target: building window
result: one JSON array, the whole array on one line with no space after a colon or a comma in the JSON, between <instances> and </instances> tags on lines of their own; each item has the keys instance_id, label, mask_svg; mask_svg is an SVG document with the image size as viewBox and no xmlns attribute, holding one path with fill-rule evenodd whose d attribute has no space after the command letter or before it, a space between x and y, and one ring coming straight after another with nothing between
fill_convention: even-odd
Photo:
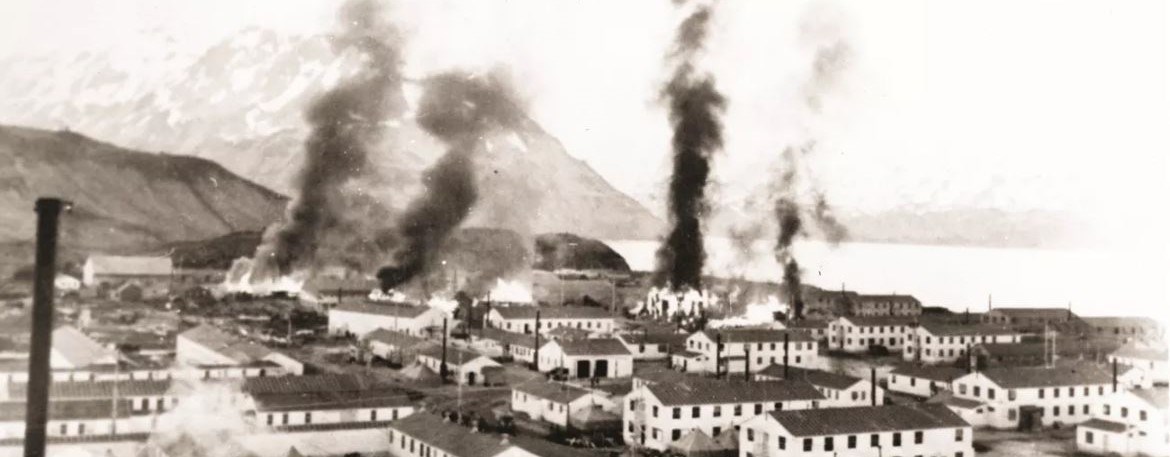
<instances>
[{"instance_id":1,"label":"building window","mask_svg":"<svg viewBox=\"0 0 1170 457\"><path fill-rule=\"evenodd\" d=\"M1045 391L1042 387L1041 389L1038 389L1038 398L1043 399L1045 398Z\"/></svg>"},{"instance_id":2,"label":"building window","mask_svg":"<svg viewBox=\"0 0 1170 457\"><path fill-rule=\"evenodd\" d=\"M671 440L674 441L678 440L681 436L681 430L679 429L673 429L671 433Z\"/></svg>"},{"instance_id":3,"label":"building window","mask_svg":"<svg viewBox=\"0 0 1170 457\"><path fill-rule=\"evenodd\" d=\"M880 435L878 434L871 434L870 441L871 447L879 447L880 445Z\"/></svg>"},{"instance_id":4,"label":"building window","mask_svg":"<svg viewBox=\"0 0 1170 457\"><path fill-rule=\"evenodd\" d=\"M1105 404L1103 409L1104 415L1108 416L1109 415L1111 414L1111 407L1109 404Z\"/></svg>"},{"instance_id":5,"label":"building window","mask_svg":"<svg viewBox=\"0 0 1170 457\"><path fill-rule=\"evenodd\" d=\"M376 409L372 409L370 412L370 421L377 421L377 411Z\"/></svg>"},{"instance_id":6,"label":"building window","mask_svg":"<svg viewBox=\"0 0 1170 457\"><path fill-rule=\"evenodd\" d=\"M988 392L988 398L992 400L996 399L996 390L992 388L989 388L987 394Z\"/></svg>"},{"instance_id":7,"label":"building window","mask_svg":"<svg viewBox=\"0 0 1170 457\"><path fill-rule=\"evenodd\" d=\"M312 423L312 419L311 412L306 412L304 416L304 421L307 425Z\"/></svg>"},{"instance_id":8,"label":"building window","mask_svg":"<svg viewBox=\"0 0 1170 457\"><path fill-rule=\"evenodd\" d=\"M922 444L923 440L923 433L925 433L921 431L917 431L915 432L914 433L914 443L917 444Z\"/></svg>"},{"instance_id":9,"label":"building window","mask_svg":"<svg viewBox=\"0 0 1170 457\"><path fill-rule=\"evenodd\" d=\"M1008 390L1008 401L1012 401L1016 400L1016 392L1013 388L1012 390Z\"/></svg>"},{"instance_id":10,"label":"building window","mask_svg":"<svg viewBox=\"0 0 1170 457\"><path fill-rule=\"evenodd\" d=\"M700 407L696 406L692 408L692 418L699 418L700 416Z\"/></svg>"},{"instance_id":11,"label":"building window","mask_svg":"<svg viewBox=\"0 0 1170 457\"><path fill-rule=\"evenodd\" d=\"M1088 444L1092 444L1094 439L1093 434L1091 431L1086 430L1084 437L1086 443Z\"/></svg>"},{"instance_id":12,"label":"building window","mask_svg":"<svg viewBox=\"0 0 1170 457\"><path fill-rule=\"evenodd\" d=\"M288 425L289 421L289 418L288 413L283 413L282 416L282 425Z\"/></svg>"},{"instance_id":13,"label":"building window","mask_svg":"<svg viewBox=\"0 0 1170 457\"><path fill-rule=\"evenodd\" d=\"M681 408L675 406L672 410L672 418L675 419L680 419L681 417Z\"/></svg>"},{"instance_id":14,"label":"building window","mask_svg":"<svg viewBox=\"0 0 1170 457\"><path fill-rule=\"evenodd\" d=\"M824 442L824 450L827 451L833 451L834 449L834 438L830 436L831 437L825 437Z\"/></svg>"},{"instance_id":15,"label":"building window","mask_svg":"<svg viewBox=\"0 0 1170 457\"><path fill-rule=\"evenodd\" d=\"M959 442L963 441L964 432L962 428L959 428L955 430L955 442ZM1015 410L1011 410L1009 411L1013 411Z\"/></svg>"},{"instance_id":16,"label":"building window","mask_svg":"<svg viewBox=\"0 0 1170 457\"><path fill-rule=\"evenodd\" d=\"M750 428L746 430L746 436L748 441L754 441L754 430Z\"/></svg>"},{"instance_id":17,"label":"building window","mask_svg":"<svg viewBox=\"0 0 1170 457\"><path fill-rule=\"evenodd\" d=\"M778 448L782 450L786 449L786 437L782 436L781 436L779 437L778 438Z\"/></svg>"},{"instance_id":18,"label":"building window","mask_svg":"<svg viewBox=\"0 0 1170 457\"><path fill-rule=\"evenodd\" d=\"M1090 414L1090 405L1086 404L1084 405L1083 406L1083 414L1087 415Z\"/></svg>"},{"instance_id":19,"label":"building window","mask_svg":"<svg viewBox=\"0 0 1170 457\"><path fill-rule=\"evenodd\" d=\"M717 405L713 407L713 417L721 417L721 406Z\"/></svg>"},{"instance_id":20,"label":"building window","mask_svg":"<svg viewBox=\"0 0 1170 457\"><path fill-rule=\"evenodd\" d=\"M852 449L856 448L857 440L857 439L856 435L849 435L847 438L847 448Z\"/></svg>"},{"instance_id":21,"label":"building window","mask_svg":"<svg viewBox=\"0 0 1170 457\"><path fill-rule=\"evenodd\" d=\"M85 423L79 423L78 426L78 435L84 435L85 433Z\"/></svg>"},{"instance_id":22,"label":"building window","mask_svg":"<svg viewBox=\"0 0 1170 457\"><path fill-rule=\"evenodd\" d=\"M1147 412L1144 410L1140 410L1139 413L1139 417L1141 421L1146 421L1147 419Z\"/></svg>"},{"instance_id":23,"label":"building window","mask_svg":"<svg viewBox=\"0 0 1170 457\"><path fill-rule=\"evenodd\" d=\"M1052 389L1053 393L1053 398L1059 398L1060 396L1060 392L1059 388L1054 388Z\"/></svg>"},{"instance_id":24,"label":"building window","mask_svg":"<svg viewBox=\"0 0 1170 457\"><path fill-rule=\"evenodd\" d=\"M813 445L813 439L809 438L805 438L803 442L803 451L808 452L812 451Z\"/></svg>"},{"instance_id":25,"label":"building window","mask_svg":"<svg viewBox=\"0 0 1170 457\"><path fill-rule=\"evenodd\" d=\"M270 426L273 425L274 419L274 415L272 414L268 414L267 416L266 425Z\"/></svg>"},{"instance_id":26,"label":"building window","mask_svg":"<svg viewBox=\"0 0 1170 457\"><path fill-rule=\"evenodd\" d=\"M734 416L741 416L742 414L742 405L735 405L733 409L733 412Z\"/></svg>"},{"instance_id":27,"label":"building window","mask_svg":"<svg viewBox=\"0 0 1170 457\"><path fill-rule=\"evenodd\" d=\"M1075 392L1074 387L1069 387L1068 389L1068 393L1069 397L1075 397Z\"/></svg>"},{"instance_id":28,"label":"building window","mask_svg":"<svg viewBox=\"0 0 1170 457\"><path fill-rule=\"evenodd\" d=\"M1060 410L1059 406L1053 406L1053 415L1054 417L1058 417L1060 414Z\"/></svg>"},{"instance_id":29,"label":"building window","mask_svg":"<svg viewBox=\"0 0 1170 457\"><path fill-rule=\"evenodd\" d=\"M981 394L981 386L974 386L973 389L973 396L975 397L979 397Z\"/></svg>"},{"instance_id":30,"label":"building window","mask_svg":"<svg viewBox=\"0 0 1170 457\"><path fill-rule=\"evenodd\" d=\"M893 440L893 444L891 444L895 447L900 447L901 445L901 433L899 432L894 432L892 435Z\"/></svg>"},{"instance_id":31,"label":"building window","mask_svg":"<svg viewBox=\"0 0 1170 457\"><path fill-rule=\"evenodd\" d=\"M758 415L763 413L763 404L756 404L754 408L754 414Z\"/></svg>"},{"instance_id":32,"label":"building window","mask_svg":"<svg viewBox=\"0 0 1170 457\"><path fill-rule=\"evenodd\" d=\"M67 424L63 423L60 426L60 435L62 436L66 436L67 434L68 428Z\"/></svg>"},{"instance_id":33,"label":"building window","mask_svg":"<svg viewBox=\"0 0 1170 457\"><path fill-rule=\"evenodd\" d=\"M636 402L635 400L631 400L629 403L629 409L630 411L634 411L636 406Z\"/></svg>"},{"instance_id":34,"label":"building window","mask_svg":"<svg viewBox=\"0 0 1170 457\"><path fill-rule=\"evenodd\" d=\"M658 405L657 407L656 405L652 407L652 417L657 418L658 416ZM552 404L550 401L550 411L552 408Z\"/></svg>"},{"instance_id":35,"label":"building window","mask_svg":"<svg viewBox=\"0 0 1170 457\"><path fill-rule=\"evenodd\" d=\"M1126 407L1121 407L1121 418L1127 418L1128 414L1128 408Z\"/></svg>"},{"instance_id":36,"label":"building window","mask_svg":"<svg viewBox=\"0 0 1170 457\"><path fill-rule=\"evenodd\" d=\"M1068 414L1071 415L1075 415L1075 405L1069 405L1068 408Z\"/></svg>"},{"instance_id":37,"label":"building window","mask_svg":"<svg viewBox=\"0 0 1170 457\"><path fill-rule=\"evenodd\" d=\"M966 395L967 393L967 386L964 384L959 384L959 393L962 395Z\"/></svg>"}]
</instances>

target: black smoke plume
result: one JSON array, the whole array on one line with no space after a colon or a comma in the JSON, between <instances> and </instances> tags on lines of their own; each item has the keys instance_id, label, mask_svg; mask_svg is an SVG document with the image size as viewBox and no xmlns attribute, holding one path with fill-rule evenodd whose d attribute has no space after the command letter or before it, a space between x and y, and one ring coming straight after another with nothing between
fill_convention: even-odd
<instances>
[{"instance_id":1,"label":"black smoke plume","mask_svg":"<svg viewBox=\"0 0 1170 457\"><path fill-rule=\"evenodd\" d=\"M713 77L709 74L697 74L694 62L703 46L712 12L708 6L698 6L695 11L682 22L677 32L675 46L667 58L675 67L673 75L662 91L663 98L667 101L673 133L672 139L673 159L668 208L671 228L666 238L657 251L656 283L679 289L686 287L701 289L701 276L706 256L703 243L703 222L708 209L705 193L710 174L712 156L722 147L723 139L721 115L726 105L725 97L716 89Z\"/></svg>"},{"instance_id":2,"label":"black smoke plume","mask_svg":"<svg viewBox=\"0 0 1170 457\"><path fill-rule=\"evenodd\" d=\"M474 158L478 150L485 147L484 136L496 130L516 128L526 117L510 85L498 76L474 76L462 73L447 73L424 80L418 111L417 121L421 127L447 146L447 152L424 173L422 194L408 206L401 218L396 231L398 245L391 265L383 267L378 273L382 288L388 291L427 271L452 233L465 220L478 198Z\"/></svg>"},{"instance_id":3,"label":"black smoke plume","mask_svg":"<svg viewBox=\"0 0 1170 457\"><path fill-rule=\"evenodd\" d=\"M401 87L401 44L397 30L386 21L380 3L374 0L350 0L342 6L339 16L342 32L333 38L336 53L356 52L362 61L359 71L313 101L305 113L312 132L304 145L304 163L296 178L295 194L288 207L283 224L267 232L256 256L261 265L253 276L259 279L286 275L295 270L311 266L316 256L324 233L342 223L345 215L345 204L342 189L345 184L366 172L370 161L370 145L375 144L384 133L383 121L395 107L393 93Z\"/></svg>"}]
</instances>

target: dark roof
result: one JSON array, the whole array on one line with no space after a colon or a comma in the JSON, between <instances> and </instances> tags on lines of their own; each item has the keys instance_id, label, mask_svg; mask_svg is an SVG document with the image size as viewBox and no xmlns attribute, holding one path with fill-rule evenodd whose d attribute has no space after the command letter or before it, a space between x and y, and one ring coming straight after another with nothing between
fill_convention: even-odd
<instances>
[{"instance_id":1,"label":"dark roof","mask_svg":"<svg viewBox=\"0 0 1170 457\"><path fill-rule=\"evenodd\" d=\"M685 347L685 343L689 335L682 333L664 333L660 332L648 333L624 333L617 336L628 344L635 345L644 343L654 345L667 345L680 348Z\"/></svg>"},{"instance_id":2,"label":"dark roof","mask_svg":"<svg viewBox=\"0 0 1170 457\"><path fill-rule=\"evenodd\" d=\"M1168 406L1168 388L1165 386L1156 386L1152 387L1136 389L1132 389L1131 392L1151 405L1158 409L1165 411Z\"/></svg>"},{"instance_id":3,"label":"dark roof","mask_svg":"<svg viewBox=\"0 0 1170 457\"><path fill-rule=\"evenodd\" d=\"M944 404L965 409L973 409L984 405L984 403L978 401L956 397L952 395L947 395L939 401Z\"/></svg>"},{"instance_id":4,"label":"dark roof","mask_svg":"<svg viewBox=\"0 0 1170 457\"><path fill-rule=\"evenodd\" d=\"M572 306L546 307L528 306L499 306L491 308L498 312L503 319L535 319L538 310L542 319L607 319L612 318L609 312L601 308L594 307Z\"/></svg>"},{"instance_id":5,"label":"dark roof","mask_svg":"<svg viewBox=\"0 0 1170 457\"><path fill-rule=\"evenodd\" d=\"M99 443L126 442L145 443L152 433L146 432L140 433L122 433L114 435L104 434L71 435L69 436L46 436L46 444ZM4 446L23 445L24 440L23 435L16 437L0 438L0 446Z\"/></svg>"},{"instance_id":6,"label":"dark roof","mask_svg":"<svg viewBox=\"0 0 1170 457\"><path fill-rule=\"evenodd\" d=\"M801 380L806 381L815 386L819 386L839 390L848 388L863 380L863 379L847 375L820 370L800 368L789 366L787 380ZM784 375L785 370L783 366L778 364L771 364L756 374L771 377L775 379L786 379Z\"/></svg>"},{"instance_id":7,"label":"dark roof","mask_svg":"<svg viewBox=\"0 0 1170 457\"><path fill-rule=\"evenodd\" d=\"M992 309L989 313L999 313L1014 317L1029 317L1064 318L1068 316L1071 311L1067 308L1062 306L1056 306L1052 307L1017 307L1003 308L997 307Z\"/></svg>"},{"instance_id":8,"label":"dark roof","mask_svg":"<svg viewBox=\"0 0 1170 457\"><path fill-rule=\"evenodd\" d=\"M890 372L893 374L944 382L949 382L968 373L966 370L951 366L923 366L903 365L896 368Z\"/></svg>"},{"instance_id":9,"label":"dark roof","mask_svg":"<svg viewBox=\"0 0 1170 457\"><path fill-rule=\"evenodd\" d=\"M616 339L612 338L605 338L601 339L589 339L558 341L556 342L562 349L565 354L573 356L586 355L631 355L626 346Z\"/></svg>"},{"instance_id":10,"label":"dark roof","mask_svg":"<svg viewBox=\"0 0 1170 457\"><path fill-rule=\"evenodd\" d=\"M392 421L352 421L350 422L324 423L298 424L292 425L275 425L271 427L275 430L282 432L299 432L322 431L347 430L359 430L375 428L378 429L384 429L392 423Z\"/></svg>"},{"instance_id":11,"label":"dark roof","mask_svg":"<svg viewBox=\"0 0 1170 457\"><path fill-rule=\"evenodd\" d=\"M501 437L482 433L474 433L468 428L452 423L432 414L419 412L390 423L389 427L423 442L430 446L441 450L454 457L492 457L506 451L513 446L509 443L505 443Z\"/></svg>"},{"instance_id":12,"label":"dark roof","mask_svg":"<svg viewBox=\"0 0 1170 457\"><path fill-rule=\"evenodd\" d=\"M391 407L408 406L412 404L407 394L397 389L387 389L383 388L357 391L327 391L292 393L253 394L258 411L287 411L343 409L381 407Z\"/></svg>"},{"instance_id":13,"label":"dark roof","mask_svg":"<svg viewBox=\"0 0 1170 457\"><path fill-rule=\"evenodd\" d=\"M1112 376L1103 369L1089 364L1072 364L1050 367L994 367L977 373L988 378L1001 387L1010 388L1093 385L1100 384L1108 384L1112 382Z\"/></svg>"},{"instance_id":14,"label":"dark roof","mask_svg":"<svg viewBox=\"0 0 1170 457\"><path fill-rule=\"evenodd\" d=\"M284 394L322 392L359 391L384 385L372 377L367 377L354 374L319 374L321 375L249 377L245 379L241 390L252 395L273 394Z\"/></svg>"},{"instance_id":15,"label":"dark roof","mask_svg":"<svg viewBox=\"0 0 1170 457\"><path fill-rule=\"evenodd\" d=\"M360 302L346 302L336 306L332 310L351 312L365 314L372 314L388 316L394 316L406 318L415 318L432 309L426 306L418 306L396 303Z\"/></svg>"},{"instance_id":16,"label":"dark roof","mask_svg":"<svg viewBox=\"0 0 1170 457\"><path fill-rule=\"evenodd\" d=\"M794 436L814 436L947 428L970 427L963 419L944 405L938 404L920 404L916 405L893 405L777 411L773 411L769 414Z\"/></svg>"},{"instance_id":17,"label":"dark roof","mask_svg":"<svg viewBox=\"0 0 1170 457\"><path fill-rule=\"evenodd\" d=\"M367 334L364 338L369 341L375 341L397 347L412 347L418 345L427 343L427 340L412 336L406 333L398 332L383 328L379 328Z\"/></svg>"},{"instance_id":18,"label":"dark roof","mask_svg":"<svg viewBox=\"0 0 1170 457\"><path fill-rule=\"evenodd\" d=\"M821 319L801 319L799 320L793 320L785 322L786 327L794 329L826 329L830 321Z\"/></svg>"},{"instance_id":19,"label":"dark roof","mask_svg":"<svg viewBox=\"0 0 1170 457\"><path fill-rule=\"evenodd\" d=\"M914 317L890 316L846 316L842 317L854 325L863 327L878 326L899 326L908 325L915 322Z\"/></svg>"},{"instance_id":20,"label":"dark roof","mask_svg":"<svg viewBox=\"0 0 1170 457\"><path fill-rule=\"evenodd\" d=\"M801 381L784 381L702 380L696 379L685 382L673 383L657 383L647 387L653 395L665 405L686 405L769 402L801 400L820 400L825 398L812 384Z\"/></svg>"},{"instance_id":21,"label":"dark roof","mask_svg":"<svg viewBox=\"0 0 1170 457\"><path fill-rule=\"evenodd\" d=\"M469 363L481 357L487 357L478 353L462 349L448 346L447 351L446 363L452 367L465 363ZM428 346L418 352L418 355L430 357L436 359L442 359L442 346L437 344Z\"/></svg>"},{"instance_id":22,"label":"dark roof","mask_svg":"<svg viewBox=\"0 0 1170 457\"><path fill-rule=\"evenodd\" d=\"M120 396L161 396L167 393L172 385L170 380L123 380L121 381L86 381L52 382L51 394L54 399L79 399L112 398L115 385ZM10 383L8 389L10 398L24 398L27 394L27 383Z\"/></svg>"},{"instance_id":23,"label":"dark roof","mask_svg":"<svg viewBox=\"0 0 1170 457\"><path fill-rule=\"evenodd\" d=\"M705 330L701 331L711 340L715 342L717 335L721 336L724 343L747 343L770 342L783 342L785 334L789 335L790 342L805 342L814 341L810 336L803 332L797 331L790 331L774 329L720 329L718 330Z\"/></svg>"},{"instance_id":24,"label":"dark roof","mask_svg":"<svg viewBox=\"0 0 1170 457\"><path fill-rule=\"evenodd\" d=\"M593 334L593 332L585 329L567 326L559 326L544 332L545 336L550 338L565 339L583 339Z\"/></svg>"},{"instance_id":25,"label":"dark roof","mask_svg":"<svg viewBox=\"0 0 1170 457\"><path fill-rule=\"evenodd\" d=\"M535 346L535 335L510 332L493 327L470 332L473 338L490 339L502 344L532 348Z\"/></svg>"},{"instance_id":26,"label":"dark roof","mask_svg":"<svg viewBox=\"0 0 1170 457\"><path fill-rule=\"evenodd\" d=\"M589 394L588 390L567 384L563 383L550 382L538 379L519 384L513 389L539 398L550 400L557 403L568 403L576 400Z\"/></svg>"},{"instance_id":27,"label":"dark roof","mask_svg":"<svg viewBox=\"0 0 1170 457\"><path fill-rule=\"evenodd\" d=\"M49 412L48 416L50 420L73 420L103 418L111 418L114 412L114 403L109 399L86 399L82 400L54 401L49 402ZM0 422L24 420L26 409L26 402L0 402ZM118 408L117 413L119 417L125 417L130 415L131 407L129 400L120 400L117 404Z\"/></svg>"},{"instance_id":28,"label":"dark roof","mask_svg":"<svg viewBox=\"0 0 1170 457\"><path fill-rule=\"evenodd\" d=\"M933 322L921 322L920 326L936 336L958 336L1003 335L1018 334L1019 332L1007 327L988 324L948 324Z\"/></svg>"},{"instance_id":29,"label":"dark roof","mask_svg":"<svg viewBox=\"0 0 1170 457\"><path fill-rule=\"evenodd\" d=\"M1081 427L1086 427L1114 433L1122 433L1126 431L1127 427L1125 424L1106 420L1097 418L1094 418L1080 424Z\"/></svg>"}]
</instances>

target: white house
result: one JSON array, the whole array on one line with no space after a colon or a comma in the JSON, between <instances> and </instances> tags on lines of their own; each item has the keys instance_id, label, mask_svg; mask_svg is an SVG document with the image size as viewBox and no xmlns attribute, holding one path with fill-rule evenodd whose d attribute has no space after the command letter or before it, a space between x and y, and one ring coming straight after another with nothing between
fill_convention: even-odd
<instances>
[{"instance_id":1,"label":"white house","mask_svg":"<svg viewBox=\"0 0 1170 457\"><path fill-rule=\"evenodd\" d=\"M960 401L949 405L972 425L1003 429L1017 428L1023 421L1023 428L1030 428L1037 425L1048 426L1058 423L1066 425L1081 423L1093 417L1093 413L1114 390L1112 376L1101 368L1090 363L1056 365L1052 367L998 367L967 374L952 381L952 395Z\"/></svg>"},{"instance_id":2,"label":"white house","mask_svg":"<svg viewBox=\"0 0 1170 457\"><path fill-rule=\"evenodd\" d=\"M816 408L824 398L816 388L807 382L793 381L693 380L685 383L666 383L644 384L626 396L623 414L623 435L627 444L636 443L651 449L662 450L691 430L699 430L709 436L719 436L723 431L735 428L751 418L769 411Z\"/></svg>"},{"instance_id":3,"label":"white house","mask_svg":"<svg viewBox=\"0 0 1170 457\"><path fill-rule=\"evenodd\" d=\"M389 431L389 455L396 457L543 457L529 451L505 438L484 433L476 433L471 429L448 421L436 415L425 413L418 413L392 422L388 425ZM550 455L544 457L554 457Z\"/></svg>"},{"instance_id":4,"label":"white house","mask_svg":"<svg viewBox=\"0 0 1170 457\"><path fill-rule=\"evenodd\" d=\"M860 353L867 352L872 347L883 347L891 353L900 353L910 334L913 318L907 317L870 317L844 316L832 321L829 325L828 345L830 349L853 353Z\"/></svg>"},{"instance_id":5,"label":"white house","mask_svg":"<svg viewBox=\"0 0 1170 457\"><path fill-rule=\"evenodd\" d=\"M688 335L684 333L670 333L657 332L653 333L625 333L619 334L615 337L624 344L633 355L635 360L659 360L668 358L672 352L685 350Z\"/></svg>"},{"instance_id":6,"label":"white house","mask_svg":"<svg viewBox=\"0 0 1170 457\"><path fill-rule=\"evenodd\" d=\"M826 399L820 403L822 407L841 407L882 405L884 401L884 389L876 385L872 381L843 374L820 370L795 367L790 367L786 370L782 365L771 365L756 373L755 380L779 380L804 381L813 385Z\"/></svg>"},{"instance_id":7,"label":"white house","mask_svg":"<svg viewBox=\"0 0 1170 457\"><path fill-rule=\"evenodd\" d=\"M618 407L608 394L563 383L532 380L516 386L512 389L511 410L518 412L523 412L534 420L539 420L566 427L570 417L579 414L584 410L596 408L606 411L615 412Z\"/></svg>"},{"instance_id":8,"label":"white house","mask_svg":"<svg viewBox=\"0 0 1170 457\"><path fill-rule=\"evenodd\" d=\"M172 392L172 381L164 379L156 380L83 381L63 382L54 382L51 391L53 401L103 400L110 403L115 397L115 391L119 400L126 402L130 414L154 414L170 410L177 404L179 396ZM8 394L7 398L11 400L21 400L27 397L27 383L14 384L7 385Z\"/></svg>"},{"instance_id":9,"label":"white house","mask_svg":"<svg viewBox=\"0 0 1170 457\"><path fill-rule=\"evenodd\" d=\"M717 365L721 373L743 372L746 368L754 372L762 369L771 364L783 364L786 356L790 366L811 367L816 366L818 354L816 342L804 332L797 331L766 329L721 329L699 331L687 338L686 351L672 353L672 366L684 372L716 372Z\"/></svg>"},{"instance_id":10,"label":"white house","mask_svg":"<svg viewBox=\"0 0 1170 457\"><path fill-rule=\"evenodd\" d=\"M949 366L906 366L898 366L887 375L887 388L893 392L897 392L924 398L929 398L940 393L950 391L953 380L968 374L967 370Z\"/></svg>"},{"instance_id":11,"label":"white house","mask_svg":"<svg viewBox=\"0 0 1170 457\"><path fill-rule=\"evenodd\" d=\"M509 332L495 328L485 328L478 330L472 331L470 335L471 339L471 346L478 351L495 356L511 356L514 360L531 363L534 357L536 341L534 335L527 335L519 333Z\"/></svg>"},{"instance_id":12,"label":"white house","mask_svg":"<svg viewBox=\"0 0 1170 457\"><path fill-rule=\"evenodd\" d=\"M596 339L552 341L542 344L539 350L538 371L547 372L561 367L568 371L568 376L575 378L613 378L633 375L633 356L619 340L611 338Z\"/></svg>"},{"instance_id":13,"label":"white house","mask_svg":"<svg viewBox=\"0 0 1170 457\"><path fill-rule=\"evenodd\" d=\"M786 329L804 331L818 342L828 342L828 329L830 321L819 319L803 319L785 322Z\"/></svg>"},{"instance_id":14,"label":"white house","mask_svg":"<svg viewBox=\"0 0 1170 457\"><path fill-rule=\"evenodd\" d=\"M941 405L921 404L775 411L755 417L745 423L739 430L739 457L754 457L806 456L813 457L854 456L865 457L900 456L924 456L973 457L972 428L957 415Z\"/></svg>"},{"instance_id":15,"label":"white house","mask_svg":"<svg viewBox=\"0 0 1170 457\"><path fill-rule=\"evenodd\" d=\"M96 435L109 435L115 428L119 434L128 433L147 433L151 431L153 414L133 414L128 400L115 402L110 399L84 399L86 400L51 401L48 406L48 420L45 433L49 437L82 437ZM0 402L0 440L13 439L23 439L25 431L25 420L26 404L22 402Z\"/></svg>"},{"instance_id":16,"label":"white house","mask_svg":"<svg viewBox=\"0 0 1170 457\"><path fill-rule=\"evenodd\" d=\"M399 389L372 388L360 390L340 390L322 389L308 392L288 393L253 393L254 415L257 424L272 427L278 427L318 424L343 424L363 422L380 422L396 420L414 413L413 402Z\"/></svg>"},{"instance_id":17,"label":"white house","mask_svg":"<svg viewBox=\"0 0 1170 457\"><path fill-rule=\"evenodd\" d=\"M485 371L491 371L492 367L502 369L502 365L488 357L474 352L452 347L447 347L445 360L450 378L460 384L471 385L481 384L489 381L485 375ZM417 354L417 362L436 373L442 373L441 368L444 358L442 346L435 345L419 350Z\"/></svg>"},{"instance_id":18,"label":"white house","mask_svg":"<svg viewBox=\"0 0 1170 457\"><path fill-rule=\"evenodd\" d=\"M82 266L82 277L81 281L86 287L115 286L128 281L139 281L140 283L169 285L174 274L174 268L172 260L168 257L124 256L102 255L90 255Z\"/></svg>"},{"instance_id":19,"label":"white house","mask_svg":"<svg viewBox=\"0 0 1170 457\"><path fill-rule=\"evenodd\" d=\"M443 320L449 317L440 309L427 306L416 306L398 303L360 302L346 302L330 309L328 313L328 327L330 334L337 335L363 337L370 332L382 328L422 338L441 333ZM453 321L449 325L449 330L455 327Z\"/></svg>"},{"instance_id":20,"label":"white house","mask_svg":"<svg viewBox=\"0 0 1170 457\"><path fill-rule=\"evenodd\" d=\"M1151 380L1155 383L1165 384L1170 382L1170 368L1168 368L1168 354L1165 347L1159 347L1145 346L1131 343L1120 348L1107 357L1108 361L1139 368L1145 371Z\"/></svg>"},{"instance_id":21,"label":"white house","mask_svg":"<svg viewBox=\"0 0 1170 457\"><path fill-rule=\"evenodd\" d=\"M999 344L1020 343L1024 335L1008 327L987 324L951 325L924 322L911 328L906 338L903 353L904 360L930 364L951 362L967 356L968 350L976 344Z\"/></svg>"},{"instance_id":22,"label":"white house","mask_svg":"<svg viewBox=\"0 0 1170 457\"><path fill-rule=\"evenodd\" d=\"M413 360L417 350L421 349L430 343L426 340L408 334L387 329L377 329L365 335L364 339L366 346L370 353L385 360L394 361L401 363L408 360Z\"/></svg>"},{"instance_id":23,"label":"white house","mask_svg":"<svg viewBox=\"0 0 1170 457\"><path fill-rule=\"evenodd\" d=\"M1107 396L1102 407L1095 413L1093 418L1080 424L1077 429L1076 442L1078 451L1092 454L1165 456L1170 454L1170 437L1167 426L1170 420L1168 413L1168 389L1164 386L1159 387L1125 390Z\"/></svg>"},{"instance_id":24,"label":"white house","mask_svg":"<svg viewBox=\"0 0 1170 457\"><path fill-rule=\"evenodd\" d=\"M176 340L176 362L181 365L205 370L207 377L215 377L211 371L223 368L254 368L242 372L243 376L270 376L268 364L276 364L282 373L300 374L304 373L304 365L295 359L257 344L242 340L219 330L208 324L204 324L179 334Z\"/></svg>"},{"instance_id":25,"label":"white house","mask_svg":"<svg viewBox=\"0 0 1170 457\"><path fill-rule=\"evenodd\" d=\"M611 333L614 329L614 319L609 312L601 308L574 306L544 307L512 305L514 306L493 306L487 315L487 319L491 326L507 331L527 334L532 332L536 327L537 314L540 313L540 332L544 332L559 327L567 327L585 330L596 333Z\"/></svg>"}]
</instances>

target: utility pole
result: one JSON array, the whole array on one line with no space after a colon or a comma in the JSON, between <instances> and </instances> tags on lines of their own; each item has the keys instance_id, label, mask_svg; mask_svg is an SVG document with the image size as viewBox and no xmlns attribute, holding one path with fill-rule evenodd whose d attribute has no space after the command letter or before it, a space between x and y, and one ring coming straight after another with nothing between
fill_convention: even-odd
<instances>
[{"instance_id":1,"label":"utility pole","mask_svg":"<svg viewBox=\"0 0 1170 457\"><path fill-rule=\"evenodd\" d=\"M52 341L54 302L54 284L56 273L57 242L59 217L62 210L68 210L70 204L55 198L41 198L36 201L35 210L38 216L37 225L32 318L31 323L30 352L28 369L29 377L27 386L24 457L45 457L48 414L48 402L51 379L49 366Z\"/></svg>"}]
</instances>

